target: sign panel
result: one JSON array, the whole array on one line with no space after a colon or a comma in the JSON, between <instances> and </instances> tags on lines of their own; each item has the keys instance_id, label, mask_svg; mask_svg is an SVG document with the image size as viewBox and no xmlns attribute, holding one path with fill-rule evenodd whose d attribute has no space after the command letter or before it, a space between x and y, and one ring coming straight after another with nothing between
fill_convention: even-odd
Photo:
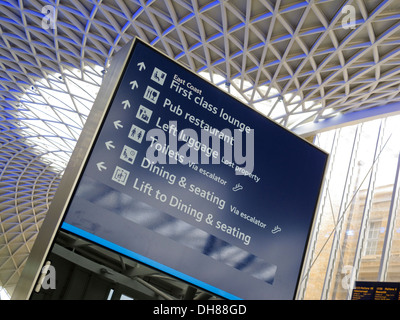
<instances>
[{"instance_id":1,"label":"sign panel","mask_svg":"<svg viewBox=\"0 0 400 320\"><path fill-rule=\"evenodd\" d=\"M67 210L61 227L149 265L229 299L293 299L297 284L327 160L327 154L251 109L211 84L140 41L136 40L127 63Z\"/></svg>"},{"instance_id":2,"label":"sign panel","mask_svg":"<svg viewBox=\"0 0 400 320\"><path fill-rule=\"evenodd\" d=\"M352 295L352 300L373 300L394 301L398 301L400 297L399 294L400 287L400 283L390 282L377 282L357 281L353 290Z\"/></svg>"}]
</instances>

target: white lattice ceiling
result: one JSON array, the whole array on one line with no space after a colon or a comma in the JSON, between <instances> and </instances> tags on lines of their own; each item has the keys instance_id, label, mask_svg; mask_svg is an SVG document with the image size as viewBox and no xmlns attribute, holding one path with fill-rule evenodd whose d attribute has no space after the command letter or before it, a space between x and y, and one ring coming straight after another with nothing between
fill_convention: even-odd
<instances>
[{"instance_id":1,"label":"white lattice ceiling","mask_svg":"<svg viewBox=\"0 0 400 320\"><path fill-rule=\"evenodd\" d=\"M372 110L400 101L400 2L396 0L306 0L222 0L218 1L198 0L145 0L63 1L12 0L0 3L0 283L11 293L57 186L60 175L73 149L101 83L103 72L114 53L136 35L191 69L203 75L284 126L293 130L319 123L338 115L354 114L362 110Z\"/></svg>"}]
</instances>

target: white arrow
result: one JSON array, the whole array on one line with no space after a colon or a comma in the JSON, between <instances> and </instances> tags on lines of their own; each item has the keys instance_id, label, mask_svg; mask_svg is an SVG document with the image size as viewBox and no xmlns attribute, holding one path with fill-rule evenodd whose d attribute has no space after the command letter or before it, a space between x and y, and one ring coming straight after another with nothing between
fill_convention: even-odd
<instances>
[{"instance_id":1,"label":"white arrow","mask_svg":"<svg viewBox=\"0 0 400 320\"><path fill-rule=\"evenodd\" d=\"M130 108L131 106L129 100L126 100L122 102L124 110L127 108Z\"/></svg>"},{"instance_id":2,"label":"white arrow","mask_svg":"<svg viewBox=\"0 0 400 320\"><path fill-rule=\"evenodd\" d=\"M139 87L138 86L138 85L136 80L130 82L131 88L132 90Z\"/></svg>"},{"instance_id":3,"label":"white arrow","mask_svg":"<svg viewBox=\"0 0 400 320\"><path fill-rule=\"evenodd\" d=\"M108 169L104 166L104 162L100 162L96 164L99 171L105 170Z\"/></svg>"},{"instance_id":4,"label":"white arrow","mask_svg":"<svg viewBox=\"0 0 400 320\"><path fill-rule=\"evenodd\" d=\"M120 128L123 128L123 125L122 125L120 120L116 120L118 121L114 121L114 125L117 130Z\"/></svg>"},{"instance_id":5,"label":"white arrow","mask_svg":"<svg viewBox=\"0 0 400 320\"><path fill-rule=\"evenodd\" d=\"M114 149L116 147L113 145L113 141L109 141L105 142L105 144L108 150Z\"/></svg>"},{"instance_id":6,"label":"white arrow","mask_svg":"<svg viewBox=\"0 0 400 320\"><path fill-rule=\"evenodd\" d=\"M139 71L142 71L143 68L145 71L146 67L144 63L145 62L140 62L136 65L139 67Z\"/></svg>"}]
</instances>

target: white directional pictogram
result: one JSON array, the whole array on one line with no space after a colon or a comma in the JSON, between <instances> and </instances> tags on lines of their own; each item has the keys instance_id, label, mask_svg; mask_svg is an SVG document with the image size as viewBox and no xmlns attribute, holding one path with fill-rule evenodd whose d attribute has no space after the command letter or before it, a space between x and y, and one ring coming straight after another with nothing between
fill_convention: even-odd
<instances>
[{"instance_id":1,"label":"white directional pictogram","mask_svg":"<svg viewBox=\"0 0 400 320\"><path fill-rule=\"evenodd\" d=\"M113 145L113 141L109 141L105 142L105 144L108 150L114 149L116 147Z\"/></svg>"},{"instance_id":2,"label":"white directional pictogram","mask_svg":"<svg viewBox=\"0 0 400 320\"><path fill-rule=\"evenodd\" d=\"M131 107L129 100L125 100L122 102L124 110Z\"/></svg>"},{"instance_id":3,"label":"white directional pictogram","mask_svg":"<svg viewBox=\"0 0 400 320\"><path fill-rule=\"evenodd\" d=\"M138 84L136 80L130 82L131 88L132 90L136 88L138 88Z\"/></svg>"},{"instance_id":4,"label":"white directional pictogram","mask_svg":"<svg viewBox=\"0 0 400 320\"><path fill-rule=\"evenodd\" d=\"M147 108L142 105L140 105L136 115L136 117L146 123L149 123L151 117L153 112L151 109Z\"/></svg>"},{"instance_id":5,"label":"white directional pictogram","mask_svg":"<svg viewBox=\"0 0 400 320\"><path fill-rule=\"evenodd\" d=\"M165 81L167 74L163 71L155 67L152 74L151 79L152 80L156 82L161 85L163 85Z\"/></svg>"},{"instance_id":6,"label":"white directional pictogram","mask_svg":"<svg viewBox=\"0 0 400 320\"><path fill-rule=\"evenodd\" d=\"M122 185L126 185L127 180L129 176L130 172L118 166L116 166L115 170L112 177L112 180Z\"/></svg>"},{"instance_id":7,"label":"white directional pictogram","mask_svg":"<svg viewBox=\"0 0 400 320\"><path fill-rule=\"evenodd\" d=\"M146 68L145 64L143 63L145 62L140 62L136 65L139 67L139 71L145 70Z\"/></svg>"},{"instance_id":8,"label":"white directional pictogram","mask_svg":"<svg viewBox=\"0 0 400 320\"><path fill-rule=\"evenodd\" d=\"M133 164L137 155L138 151L130 147L125 145L120 155L120 159L121 159L131 164Z\"/></svg>"},{"instance_id":9,"label":"white directional pictogram","mask_svg":"<svg viewBox=\"0 0 400 320\"><path fill-rule=\"evenodd\" d=\"M98 162L96 165L99 171L102 171L107 169L107 167L106 167L104 162Z\"/></svg>"},{"instance_id":10,"label":"white directional pictogram","mask_svg":"<svg viewBox=\"0 0 400 320\"><path fill-rule=\"evenodd\" d=\"M131 127L130 131L128 135L129 138L139 143L141 143L143 138L145 135L145 130L133 124Z\"/></svg>"},{"instance_id":11,"label":"white directional pictogram","mask_svg":"<svg viewBox=\"0 0 400 320\"><path fill-rule=\"evenodd\" d=\"M118 120L113 122L116 129L118 130L119 128L123 128L123 125L121 124L121 120Z\"/></svg>"},{"instance_id":12,"label":"white directional pictogram","mask_svg":"<svg viewBox=\"0 0 400 320\"><path fill-rule=\"evenodd\" d=\"M147 86L144 96L145 99L155 104L156 104L160 93L159 91L155 89L150 86Z\"/></svg>"}]
</instances>

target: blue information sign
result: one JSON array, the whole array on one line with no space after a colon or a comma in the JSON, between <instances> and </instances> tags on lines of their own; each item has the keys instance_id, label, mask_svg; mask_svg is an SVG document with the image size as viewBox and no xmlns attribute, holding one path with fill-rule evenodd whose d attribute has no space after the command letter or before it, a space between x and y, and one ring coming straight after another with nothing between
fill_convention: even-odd
<instances>
[{"instance_id":1,"label":"blue information sign","mask_svg":"<svg viewBox=\"0 0 400 320\"><path fill-rule=\"evenodd\" d=\"M229 299L293 299L295 293L325 169L327 154L273 122L139 40L136 40L129 58L65 215L62 228L99 243L151 266Z\"/></svg>"}]
</instances>

